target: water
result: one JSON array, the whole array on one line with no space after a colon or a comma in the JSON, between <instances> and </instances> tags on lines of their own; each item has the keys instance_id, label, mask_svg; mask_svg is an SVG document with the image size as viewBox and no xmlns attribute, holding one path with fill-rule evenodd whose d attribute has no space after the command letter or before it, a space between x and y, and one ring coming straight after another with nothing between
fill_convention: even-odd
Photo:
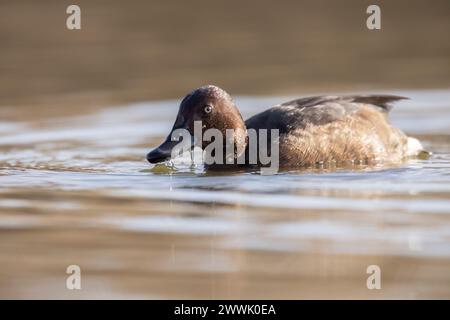
<instances>
[{"instance_id":1,"label":"water","mask_svg":"<svg viewBox=\"0 0 450 320\"><path fill-rule=\"evenodd\" d=\"M392 121L410 135L418 138L433 155L427 160L413 160L395 167L342 169L333 171L316 169L281 172L274 176L263 176L257 172L209 173L198 167L179 165L172 169L150 166L145 160L146 153L168 133L176 114L178 101L156 101L96 110L83 115L0 122L0 297L28 298L292 298L450 298L450 90L388 92L412 98L397 104L391 114ZM237 97L236 101L245 117L293 97ZM66 267L73 264L80 265L82 272L82 291L66 290ZM382 290L367 290L368 265L379 265L382 272Z\"/></svg>"}]
</instances>

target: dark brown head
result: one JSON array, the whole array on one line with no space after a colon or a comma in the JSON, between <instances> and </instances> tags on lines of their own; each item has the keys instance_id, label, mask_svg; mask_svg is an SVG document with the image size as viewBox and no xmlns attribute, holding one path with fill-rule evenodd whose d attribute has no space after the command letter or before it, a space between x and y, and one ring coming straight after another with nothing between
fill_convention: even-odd
<instances>
[{"instance_id":1,"label":"dark brown head","mask_svg":"<svg viewBox=\"0 0 450 320\"><path fill-rule=\"evenodd\" d=\"M187 129L192 136L194 136L194 121L202 121L202 136L205 131L212 128L218 129L225 138L227 129L232 129L236 132L234 138L235 144L241 146L246 143L246 131L244 122L240 113L229 94L217 86L209 85L198 88L187 95L181 102L177 117L172 129L165 141L157 148L150 152L147 156L147 160L151 163L157 163L170 159L172 150L179 141L172 141L171 136L175 129ZM204 148L211 142L203 141L201 147Z\"/></svg>"}]
</instances>

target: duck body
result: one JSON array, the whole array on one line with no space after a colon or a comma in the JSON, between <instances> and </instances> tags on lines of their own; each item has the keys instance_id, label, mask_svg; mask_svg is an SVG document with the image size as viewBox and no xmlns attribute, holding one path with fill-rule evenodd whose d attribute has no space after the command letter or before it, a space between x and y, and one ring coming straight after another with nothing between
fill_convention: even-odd
<instances>
[{"instance_id":1,"label":"duck body","mask_svg":"<svg viewBox=\"0 0 450 320\"><path fill-rule=\"evenodd\" d=\"M258 129L279 129L279 148L280 164L284 166L311 166L316 164L333 163L339 164L385 162L398 162L407 157L408 153L408 137L400 130L392 126L388 121L389 103L406 98L397 96L383 95L371 95L367 96L319 96L303 98L287 102L271 108L250 118L245 122L246 128Z\"/></svg>"},{"instance_id":2,"label":"duck body","mask_svg":"<svg viewBox=\"0 0 450 320\"><path fill-rule=\"evenodd\" d=\"M260 136L260 130L278 130L277 146L280 167L306 167L318 164L345 164L362 163L366 164L383 162L398 163L410 156L416 155L422 148L418 141L408 137L400 130L389 123L388 114L392 103L407 98L389 95L318 96L298 99L277 105L253 116L244 122L230 95L220 88L211 85L196 89L186 96L181 103L172 132L176 129L183 128L193 134L194 121L202 121L204 130L213 128L225 133L229 129L235 129L234 143L246 152L248 161L249 145L248 132L252 130L256 131L258 140L266 138L269 147L270 135ZM174 147L169 135L165 142L147 155L148 162L154 163L164 161L171 157L170 151ZM203 142L202 148L207 148L208 142ZM235 151L234 157L239 157L239 152ZM215 166L221 168L227 165Z\"/></svg>"}]
</instances>

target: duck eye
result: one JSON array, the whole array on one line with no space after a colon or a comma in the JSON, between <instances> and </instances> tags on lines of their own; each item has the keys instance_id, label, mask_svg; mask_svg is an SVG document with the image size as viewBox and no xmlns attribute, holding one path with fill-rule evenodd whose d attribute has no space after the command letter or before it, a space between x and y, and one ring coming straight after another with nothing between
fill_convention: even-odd
<instances>
[{"instance_id":1,"label":"duck eye","mask_svg":"<svg viewBox=\"0 0 450 320\"><path fill-rule=\"evenodd\" d=\"M205 105L204 108L204 112L208 114L209 113L212 111L213 107L210 105Z\"/></svg>"}]
</instances>

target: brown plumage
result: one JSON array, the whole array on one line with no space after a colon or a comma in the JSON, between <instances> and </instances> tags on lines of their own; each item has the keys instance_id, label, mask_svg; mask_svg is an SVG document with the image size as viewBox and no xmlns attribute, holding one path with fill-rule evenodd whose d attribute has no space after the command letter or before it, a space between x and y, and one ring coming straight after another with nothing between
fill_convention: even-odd
<instances>
[{"instance_id":1,"label":"brown plumage","mask_svg":"<svg viewBox=\"0 0 450 320\"><path fill-rule=\"evenodd\" d=\"M279 164L283 167L311 166L320 163L344 164L349 163L400 162L408 156L408 137L401 131L390 124L388 120L388 112L393 102L406 98L397 96L385 95L323 96L311 97L293 100L273 107L250 118L244 122L230 95L216 86L206 86L194 90L183 99L173 129L186 127L193 135L193 124L195 120L202 120L204 126L203 130L214 128L218 129L225 134L226 129L239 129L234 138L236 144L244 149L248 140L246 129L279 129ZM153 163L169 159L172 143L169 138L158 148L148 154L147 159ZM211 106L212 111L206 114L204 110L204 106ZM209 143L204 141L203 148Z\"/></svg>"},{"instance_id":2,"label":"brown plumage","mask_svg":"<svg viewBox=\"0 0 450 320\"><path fill-rule=\"evenodd\" d=\"M407 136L388 122L387 114L391 107L389 103L406 98L402 97L385 95L369 95L367 96L323 96L304 98L280 104L252 117L246 121L247 128L278 128L280 132L280 141L279 146L280 164L284 166L309 166L319 163L331 163L344 164L348 163L399 162L407 156Z\"/></svg>"}]
</instances>

